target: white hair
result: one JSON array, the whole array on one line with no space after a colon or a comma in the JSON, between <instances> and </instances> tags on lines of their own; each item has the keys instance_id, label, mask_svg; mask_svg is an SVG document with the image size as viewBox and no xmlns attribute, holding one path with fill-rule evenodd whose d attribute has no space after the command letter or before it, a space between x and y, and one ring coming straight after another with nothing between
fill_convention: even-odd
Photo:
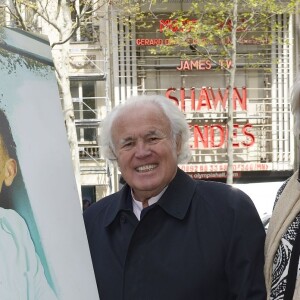
<instances>
[{"instance_id":1,"label":"white hair","mask_svg":"<svg viewBox=\"0 0 300 300\"><path fill-rule=\"evenodd\" d=\"M189 126L186 120L184 115L174 103L173 101L165 97L158 95L142 95L140 96L136 96L129 98L126 102L115 107L106 117L102 122L100 137L101 152L104 157L114 162L116 159L114 151L114 146L112 138L112 128L113 124L116 119L121 113L125 108L132 107L143 102L148 103L152 103L159 107L170 122L174 146L176 146L176 142L179 137L181 146L180 151L177 157L177 163L184 163L188 161L191 156L189 143L190 135L190 131Z\"/></svg>"},{"instance_id":2,"label":"white hair","mask_svg":"<svg viewBox=\"0 0 300 300\"><path fill-rule=\"evenodd\" d=\"M299 137L300 133L300 74L299 74L296 79L293 86L291 94L291 111L294 117L294 135L297 137Z\"/></svg>"}]
</instances>

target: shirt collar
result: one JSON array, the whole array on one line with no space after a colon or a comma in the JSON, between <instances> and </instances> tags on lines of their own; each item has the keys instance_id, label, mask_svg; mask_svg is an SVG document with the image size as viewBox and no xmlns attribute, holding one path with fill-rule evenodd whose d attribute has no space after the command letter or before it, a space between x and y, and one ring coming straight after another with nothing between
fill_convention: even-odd
<instances>
[{"instance_id":1,"label":"shirt collar","mask_svg":"<svg viewBox=\"0 0 300 300\"><path fill-rule=\"evenodd\" d=\"M142 202L135 199L131 188L131 194L133 201L132 200L133 211L137 218L140 220L140 216L143 209L144 209L143 206ZM167 185L159 194L155 196L148 199L148 204L149 206L157 202L161 197L167 188Z\"/></svg>"}]
</instances>

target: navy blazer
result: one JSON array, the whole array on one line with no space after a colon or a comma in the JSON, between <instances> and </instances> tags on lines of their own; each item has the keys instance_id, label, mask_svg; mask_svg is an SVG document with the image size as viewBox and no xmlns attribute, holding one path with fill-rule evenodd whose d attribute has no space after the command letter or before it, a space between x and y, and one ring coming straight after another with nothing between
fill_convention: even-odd
<instances>
[{"instance_id":1,"label":"navy blazer","mask_svg":"<svg viewBox=\"0 0 300 300\"><path fill-rule=\"evenodd\" d=\"M94 204L84 212L85 225L99 293L101 300L231 300L266 300L263 272L265 231L255 207L250 198L243 192L226 184L193 180L179 168L175 177L159 201L143 211L139 222L132 210L132 200L129 186L125 185L122 190L101 200Z\"/></svg>"}]
</instances>

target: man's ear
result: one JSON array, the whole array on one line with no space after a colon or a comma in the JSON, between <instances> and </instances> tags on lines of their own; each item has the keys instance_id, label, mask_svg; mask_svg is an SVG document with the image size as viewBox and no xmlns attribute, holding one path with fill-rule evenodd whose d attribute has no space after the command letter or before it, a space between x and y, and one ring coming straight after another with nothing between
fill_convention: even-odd
<instances>
[{"instance_id":1,"label":"man's ear","mask_svg":"<svg viewBox=\"0 0 300 300\"><path fill-rule=\"evenodd\" d=\"M5 167L4 173L5 177L4 179L4 183L6 186L10 186L12 183L17 173L17 163L13 158L12 160L11 158L6 161L5 165L4 169Z\"/></svg>"}]
</instances>

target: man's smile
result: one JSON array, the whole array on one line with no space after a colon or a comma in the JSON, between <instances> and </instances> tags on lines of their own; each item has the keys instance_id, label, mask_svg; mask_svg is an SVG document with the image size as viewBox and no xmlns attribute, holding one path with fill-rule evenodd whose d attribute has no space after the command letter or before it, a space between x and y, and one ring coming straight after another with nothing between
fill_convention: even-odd
<instances>
[{"instance_id":1,"label":"man's smile","mask_svg":"<svg viewBox=\"0 0 300 300\"><path fill-rule=\"evenodd\" d=\"M138 172L146 172L154 170L156 167L157 169L158 164L151 164L147 165L144 165L136 168L135 170Z\"/></svg>"}]
</instances>

